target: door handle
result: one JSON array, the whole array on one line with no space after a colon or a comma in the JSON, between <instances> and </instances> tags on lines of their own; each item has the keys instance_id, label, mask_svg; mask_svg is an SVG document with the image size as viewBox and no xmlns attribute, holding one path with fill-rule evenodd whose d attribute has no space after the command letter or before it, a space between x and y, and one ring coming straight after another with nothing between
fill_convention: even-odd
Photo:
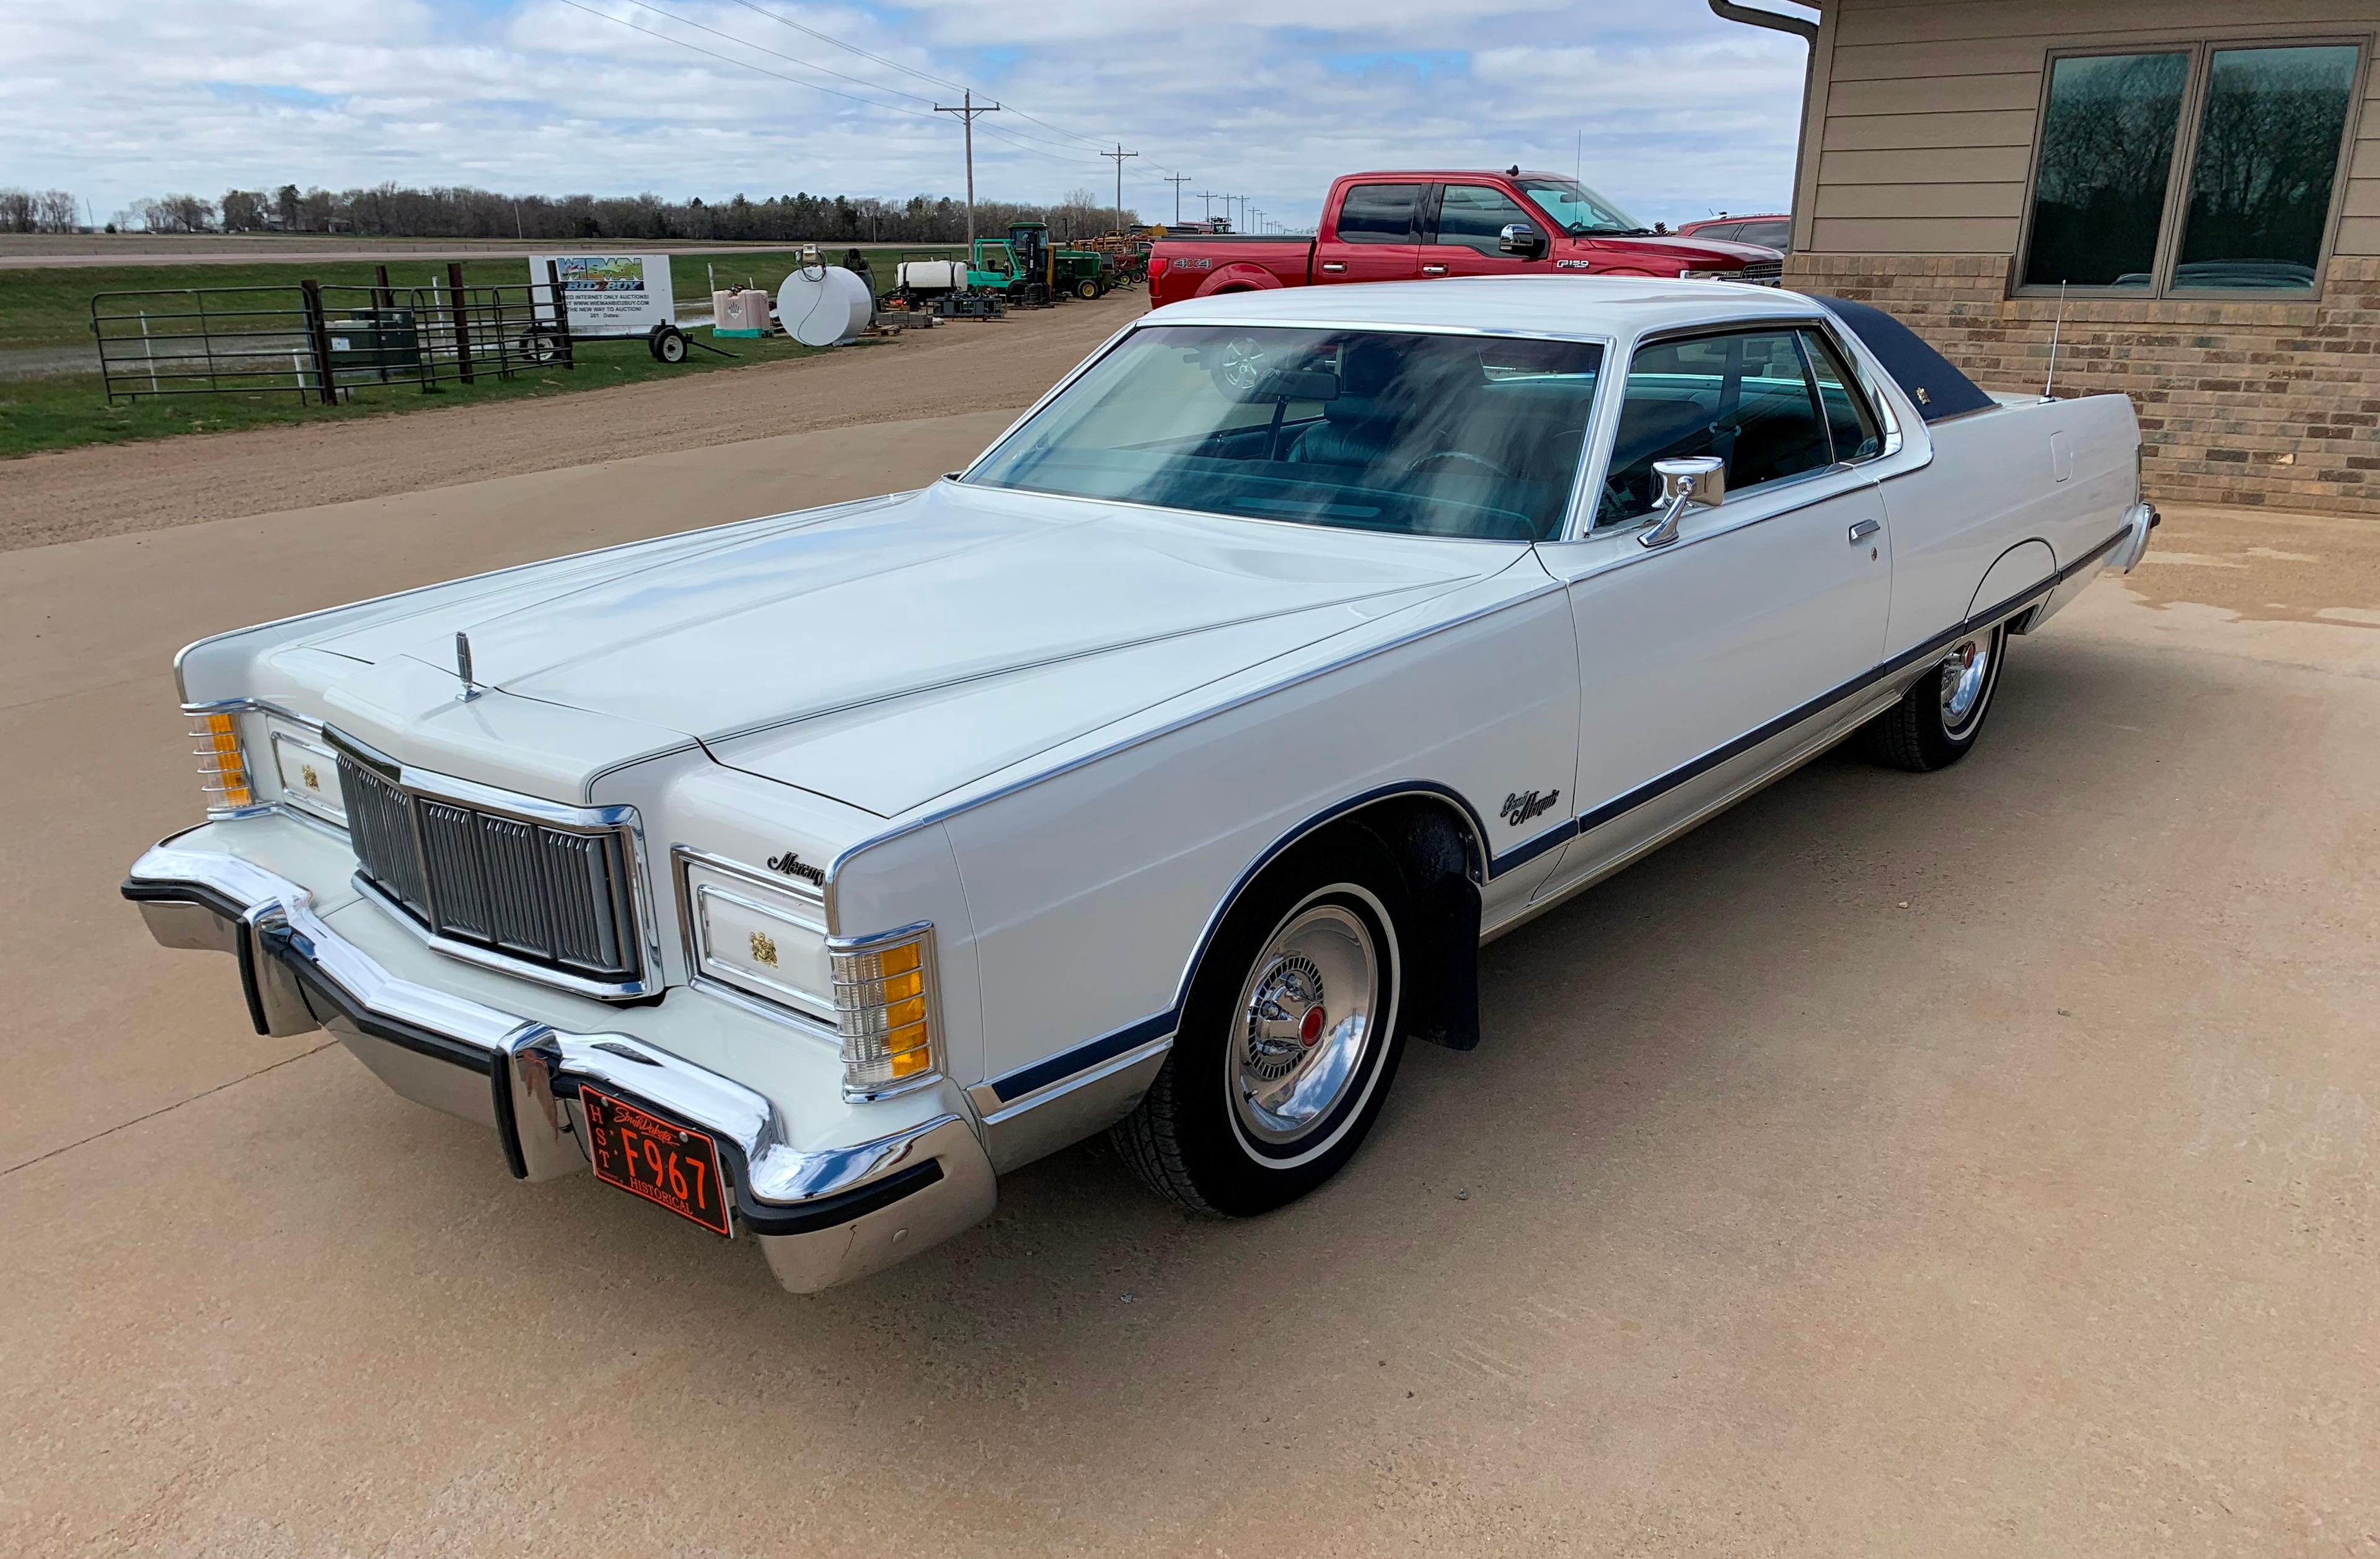
<instances>
[{"instance_id":1,"label":"door handle","mask_svg":"<svg viewBox=\"0 0 2380 1559\"><path fill-rule=\"evenodd\" d=\"M1442 265L1424 264L1421 268L1422 274L1426 276L1432 276L1446 275L1448 267Z\"/></svg>"},{"instance_id":2,"label":"door handle","mask_svg":"<svg viewBox=\"0 0 2380 1559\"><path fill-rule=\"evenodd\" d=\"M1324 262L1320 268L1327 273L1343 273L1347 268L1344 262Z\"/></svg>"},{"instance_id":3,"label":"door handle","mask_svg":"<svg viewBox=\"0 0 2380 1559\"><path fill-rule=\"evenodd\" d=\"M1848 539L1851 544L1856 545L1882 529L1880 522L1871 517L1858 521L1850 526Z\"/></svg>"}]
</instances>

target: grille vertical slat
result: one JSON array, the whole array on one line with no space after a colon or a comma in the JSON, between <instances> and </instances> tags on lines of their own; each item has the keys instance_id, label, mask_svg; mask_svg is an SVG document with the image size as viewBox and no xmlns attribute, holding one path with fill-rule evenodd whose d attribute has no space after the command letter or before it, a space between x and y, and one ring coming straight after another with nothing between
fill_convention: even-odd
<instances>
[{"instance_id":1,"label":"grille vertical slat","mask_svg":"<svg viewBox=\"0 0 2380 1559\"><path fill-rule=\"evenodd\" d=\"M410 792L343 753L338 760L361 875L436 934L568 972L613 981L633 978L638 969L633 903L627 891L625 843L617 830L580 831L535 823Z\"/></svg>"}]
</instances>

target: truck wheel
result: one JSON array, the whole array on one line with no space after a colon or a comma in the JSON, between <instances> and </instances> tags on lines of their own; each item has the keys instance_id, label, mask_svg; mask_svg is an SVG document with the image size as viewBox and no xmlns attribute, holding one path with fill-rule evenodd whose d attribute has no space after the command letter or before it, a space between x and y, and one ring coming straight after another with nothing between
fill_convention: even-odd
<instances>
[{"instance_id":1,"label":"truck wheel","mask_svg":"<svg viewBox=\"0 0 2380 1559\"><path fill-rule=\"evenodd\" d=\"M1255 336L1242 336L1226 341L1220 348L1209 349L1206 361L1212 381L1228 398L1238 401L1249 400L1267 381L1269 369L1267 347Z\"/></svg>"},{"instance_id":2,"label":"truck wheel","mask_svg":"<svg viewBox=\"0 0 2380 1559\"><path fill-rule=\"evenodd\" d=\"M1101 289L1096 281L1087 278L1078 281L1075 286L1075 295L1085 300L1093 300L1101 296Z\"/></svg>"},{"instance_id":3,"label":"truck wheel","mask_svg":"<svg viewBox=\"0 0 2380 1559\"><path fill-rule=\"evenodd\" d=\"M1919 677L1896 706L1868 724L1867 733L1871 753L1879 762L1913 772L1932 771L1956 762L1972 749L1988 713L2000 673L2008 635L2005 622L1967 636L1947 652L1934 673Z\"/></svg>"},{"instance_id":4,"label":"truck wheel","mask_svg":"<svg viewBox=\"0 0 2380 1559\"><path fill-rule=\"evenodd\" d=\"M1111 1133L1120 1154L1152 1189L1198 1212L1246 1217L1278 1208L1323 1184L1351 1158L1380 1112L1403 1047L1402 928L1412 923L1402 874L1384 848L1364 834L1347 831L1293 850L1242 894L1199 964L1171 1053L1141 1104Z\"/></svg>"}]
</instances>

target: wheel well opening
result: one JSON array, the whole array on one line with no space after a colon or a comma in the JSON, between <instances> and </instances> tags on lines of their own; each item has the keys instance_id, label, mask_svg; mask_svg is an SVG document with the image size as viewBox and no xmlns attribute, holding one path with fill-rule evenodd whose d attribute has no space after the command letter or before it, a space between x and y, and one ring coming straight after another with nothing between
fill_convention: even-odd
<instances>
[{"instance_id":1,"label":"wheel well opening","mask_svg":"<svg viewBox=\"0 0 2380 1559\"><path fill-rule=\"evenodd\" d=\"M1390 798L1349 816L1330 827L1365 830L1386 849L1403 869L1415 912L1406 982L1410 1033L1451 1049L1470 1050L1478 1045L1477 956L1486 861L1484 848L1468 818L1447 800L1413 795Z\"/></svg>"}]
</instances>

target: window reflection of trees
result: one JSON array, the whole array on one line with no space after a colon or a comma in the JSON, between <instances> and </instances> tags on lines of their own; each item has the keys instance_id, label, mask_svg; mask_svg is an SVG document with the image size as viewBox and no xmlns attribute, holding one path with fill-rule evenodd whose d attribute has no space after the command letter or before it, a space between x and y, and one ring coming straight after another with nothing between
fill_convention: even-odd
<instances>
[{"instance_id":1,"label":"window reflection of trees","mask_svg":"<svg viewBox=\"0 0 2380 1559\"><path fill-rule=\"evenodd\" d=\"M2056 61L2044 131L2026 281L2031 284L2147 285L2168 187L2188 55L2160 54L2069 57Z\"/></svg>"},{"instance_id":2,"label":"window reflection of trees","mask_svg":"<svg viewBox=\"0 0 2380 1559\"><path fill-rule=\"evenodd\" d=\"M2328 213L2350 96L2356 53L2350 45L2219 51L2214 56L2194 159L2190 204L2176 280L2178 285L2306 287L2312 284Z\"/></svg>"}]
</instances>

